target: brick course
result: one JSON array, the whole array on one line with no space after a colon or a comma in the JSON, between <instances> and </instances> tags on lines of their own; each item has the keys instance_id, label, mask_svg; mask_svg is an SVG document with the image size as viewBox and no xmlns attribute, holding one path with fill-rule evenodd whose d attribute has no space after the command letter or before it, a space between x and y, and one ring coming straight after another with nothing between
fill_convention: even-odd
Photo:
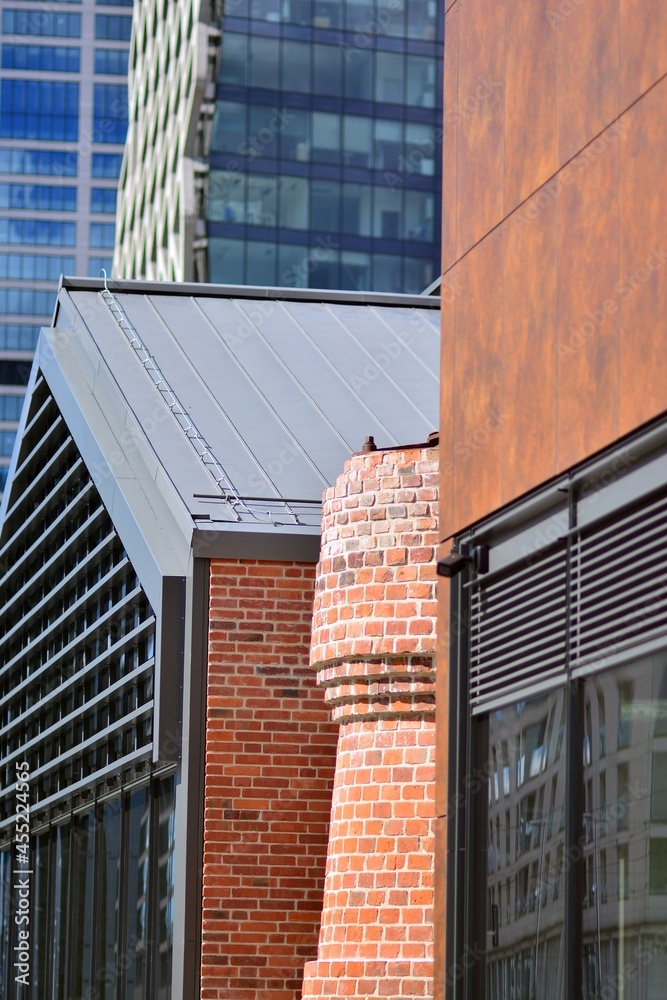
<instances>
[{"instance_id":1,"label":"brick course","mask_svg":"<svg viewBox=\"0 0 667 1000\"><path fill-rule=\"evenodd\" d=\"M211 562L207 704L201 997L206 1000L295 1000L300 996L304 961L316 951L320 922L337 733L308 664L315 567L305 564L215 560Z\"/></svg>"},{"instance_id":2,"label":"brick course","mask_svg":"<svg viewBox=\"0 0 667 1000\"><path fill-rule=\"evenodd\" d=\"M335 487L325 493L321 558L318 565L311 660L334 718L340 722L322 922L317 959L306 964L303 1000L340 996L360 1000L372 997L408 998L432 996L433 843L435 746L434 708L435 598L435 548L437 544L437 452L433 447L359 454L350 460Z\"/></svg>"}]
</instances>

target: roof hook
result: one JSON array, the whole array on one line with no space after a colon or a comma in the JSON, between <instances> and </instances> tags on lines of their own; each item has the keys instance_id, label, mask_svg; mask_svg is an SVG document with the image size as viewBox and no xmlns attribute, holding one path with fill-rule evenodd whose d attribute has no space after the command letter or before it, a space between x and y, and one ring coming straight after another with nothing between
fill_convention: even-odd
<instances>
[{"instance_id":1,"label":"roof hook","mask_svg":"<svg viewBox=\"0 0 667 1000\"><path fill-rule=\"evenodd\" d=\"M107 281L107 273L105 268L101 268L98 275L103 276L104 284L104 288L106 292L110 294L109 291Z\"/></svg>"}]
</instances>

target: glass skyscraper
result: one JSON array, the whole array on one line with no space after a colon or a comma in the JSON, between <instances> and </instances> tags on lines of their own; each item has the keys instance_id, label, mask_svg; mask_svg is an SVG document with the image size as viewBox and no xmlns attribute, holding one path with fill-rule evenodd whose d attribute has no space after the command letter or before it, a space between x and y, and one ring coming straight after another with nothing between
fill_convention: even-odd
<instances>
[{"instance_id":1,"label":"glass skyscraper","mask_svg":"<svg viewBox=\"0 0 667 1000\"><path fill-rule=\"evenodd\" d=\"M137 121L131 125L121 192L115 274L119 277L170 278L232 283L421 293L439 274L441 117L442 11L436 0L232 0L219 16L215 5L187 2L177 15L152 2L135 8L135 38L130 75L131 104ZM185 29L184 46L179 45L185 17L201 31ZM165 73L170 83L161 100ZM165 45L171 56L162 67ZM172 107L177 91L181 106Z\"/></svg>"},{"instance_id":2,"label":"glass skyscraper","mask_svg":"<svg viewBox=\"0 0 667 1000\"><path fill-rule=\"evenodd\" d=\"M102 267L110 271L115 232L116 190L127 126L127 70L132 0L72 0L37 4L34 0L0 1L0 343L0 494L4 485L39 327L50 322L60 273L97 275Z\"/></svg>"},{"instance_id":3,"label":"glass skyscraper","mask_svg":"<svg viewBox=\"0 0 667 1000\"><path fill-rule=\"evenodd\" d=\"M257 284L301 285L414 292L422 291L439 273L439 151L441 38L437 3L426 0L371 2L323 2L307 0L253 0L244 17L238 4L225 21L211 145L208 215L210 279Z\"/></svg>"}]
</instances>

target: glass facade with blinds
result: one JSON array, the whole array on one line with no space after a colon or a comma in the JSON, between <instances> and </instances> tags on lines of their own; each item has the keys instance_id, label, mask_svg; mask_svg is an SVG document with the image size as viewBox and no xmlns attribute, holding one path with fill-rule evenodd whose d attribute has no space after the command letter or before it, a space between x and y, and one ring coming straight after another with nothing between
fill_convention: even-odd
<instances>
[{"instance_id":1,"label":"glass facade with blinds","mask_svg":"<svg viewBox=\"0 0 667 1000\"><path fill-rule=\"evenodd\" d=\"M247 17L239 7L225 17L216 106L212 132L207 203L210 280L223 282L421 293L439 272L442 27L441 6L429 0L323 3L310 0L248 3Z\"/></svg>"},{"instance_id":2,"label":"glass facade with blinds","mask_svg":"<svg viewBox=\"0 0 667 1000\"><path fill-rule=\"evenodd\" d=\"M635 468L625 481L627 465L622 451L597 482L582 472L581 482L571 487L569 505L554 492L551 504L542 496L541 519L533 517L528 499L523 522L515 510L495 521L490 533L483 523L458 543L487 546L490 569L481 575L467 569L455 583L452 610L461 626L451 688L465 726L461 745L449 837L462 850L459 876L449 901L446 997L455 1000L471 995L484 1000L657 1000L664 995L667 965L667 494L657 472L665 455L650 452L638 458L635 443L627 447ZM542 565L550 565L549 580L536 574Z\"/></svg>"}]
</instances>

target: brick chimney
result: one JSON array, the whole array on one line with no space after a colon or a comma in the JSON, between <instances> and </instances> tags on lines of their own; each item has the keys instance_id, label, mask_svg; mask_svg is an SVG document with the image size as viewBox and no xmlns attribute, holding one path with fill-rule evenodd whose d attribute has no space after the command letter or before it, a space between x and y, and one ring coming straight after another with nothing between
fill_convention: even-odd
<instances>
[{"instance_id":1,"label":"brick chimney","mask_svg":"<svg viewBox=\"0 0 667 1000\"><path fill-rule=\"evenodd\" d=\"M393 451L372 451L352 457L335 487L325 493L321 557L317 573L311 661L335 720L340 723L322 919L317 960L306 964L303 1000L335 996L363 999L380 996L396 999L432 996L433 819L434 815L436 579L435 548L437 541L437 448L425 446Z\"/></svg>"}]
</instances>

